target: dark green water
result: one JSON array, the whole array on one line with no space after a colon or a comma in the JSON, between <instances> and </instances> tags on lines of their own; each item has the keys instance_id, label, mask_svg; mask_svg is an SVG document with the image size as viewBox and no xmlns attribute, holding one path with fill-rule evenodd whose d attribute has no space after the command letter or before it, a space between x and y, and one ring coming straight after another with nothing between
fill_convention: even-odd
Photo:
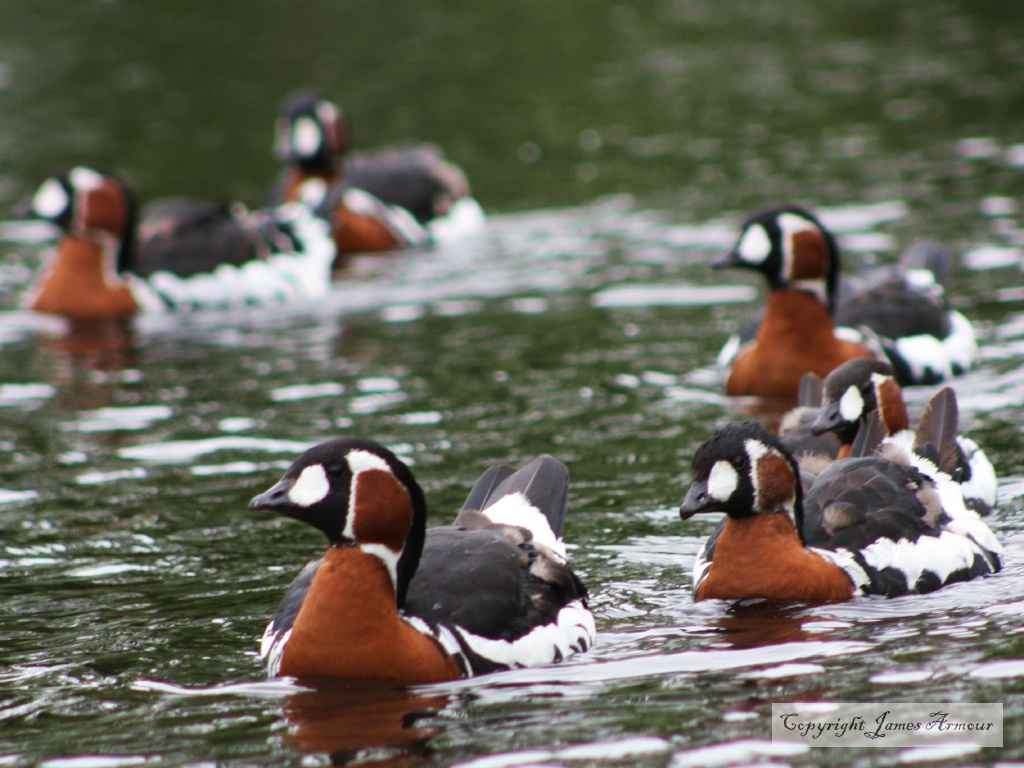
<instances>
[{"instance_id":1,"label":"dark green water","mask_svg":"<svg viewBox=\"0 0 1024 768\"><path fill-rule=\"evenodd\" d=\"M1020 425L1024 391L1024 218L1024 6L1012 3L916 2L370 3L15 2L0 7L0 218L56 164L86 162L116 166L134 181L145 199L174 194L258 201L276 172L269 150L274 111L295 87L316 86L343 103L362 147L415 138L439 142L466 170L491 218L485 237L435 252L362 263L322 304L283 311L154 318L81 336L16 309L42 250L3 243L0 312L0 767L105 768L138 764L324 765L335 759L382 765L526 765L918 765L921 754L899 749L789 751L769 741L772 701L1003 702L1007 729L1004 749L952 752L942 765L1024 762L1024 463ZM964 429L987 449L1003 480L994 527L1007 544L1008 566L1001 575L919 598L778 611L741 611L689 599L691 561L714 522L677 519L693 451L713 429L750 412L718 395L713 358L730 330L754 311L751 280L706 269L746 212L787 199L813 205L835 226L852 266L871 253L888 259L919 235L948 241L961 256L951 299L979 325L982 365L957 383ZM303 446L344 432L374 437L412 461L437 523L449 521L476 476L489 464L554 453L571 469L570 557L591 590L601 640L593 651L566 664L406 692L323 690L303 693L261 681L255 646L289 579L323 545L315 531L245 511ZM642 288L632 306L612 306L622 285ZM667 306L651 288L677 286Z\"/></svg>"}]
</instances>

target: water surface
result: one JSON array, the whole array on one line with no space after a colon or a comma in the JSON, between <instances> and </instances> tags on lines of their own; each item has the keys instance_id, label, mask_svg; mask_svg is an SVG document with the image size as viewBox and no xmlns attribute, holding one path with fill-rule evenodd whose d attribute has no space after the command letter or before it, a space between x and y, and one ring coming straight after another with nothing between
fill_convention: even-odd
<instances>
[{"instance_id":1,"label":"water surface","mask_svg":"<svg viewBox=\"0 0 1024 768\"><path fill-rule=\"evenodd\" d=\"M360 260L322 303L273 311L219 312L77 328L20 311L18 302L42 255L39 246L4 243L0 282L0 764L77 768L163 763L456 765L813 765L984 764L1023 760L1024 463L1020 431L1024 384L1024 293L1021 289L1024 25L1018 6L992 3L584 3L572 8L531 3L314 4L310 6L39 2L6 8L0 50L0 202L13 205L54 163L103 162L127 172L146 198L177 193L257 201L275 172L268 148L273 109L295 86L320 86L344 103L364 144L419 137L441 142L466 169L493 218L484 237L428 253ZM762 287L750 277L707 270L747 212L784 199L812 204L838 233L851 270L864 261L892 259L918 235L951 243L959 257L950 299L976 322L982 342L980 367L957 382L962 428L987 449L1003 482L993 526L1008 545L1002 574L921 597L811 608L694 604L688 594L693 557L716 521L677 519L694 449L719 425L756 414L755 404L721 397L713 358L730 331L755 311ZM434 525L451 520L476 476L489 465L553 453L571 467L570 558L590 588L601 641L566 664L411 690L306 688L262 679L255 646L288 581L323 545L319 533L245 508L304 447L343 433L374 437L408 460L426 492ZM1008 730L1003 750L809 750L770 742L771 703L789 701L1002 701ZM934 390L907 393L918 408Z\"/></svg>"}]
</instances>

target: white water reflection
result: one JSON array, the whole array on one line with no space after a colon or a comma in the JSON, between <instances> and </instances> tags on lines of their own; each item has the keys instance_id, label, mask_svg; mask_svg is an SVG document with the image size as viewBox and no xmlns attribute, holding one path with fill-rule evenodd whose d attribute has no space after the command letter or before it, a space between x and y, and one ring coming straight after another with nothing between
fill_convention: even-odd
<instances>
[{"instance_id":1,"label":"white water reflection","mask_svg":"<svg viewBox=\"0 0 1024 768\"><path fill-rule=\"evenodd\" d=\"M311 447L311 443L293 441L237 436L225 436L194 440L180 440L147 444L120 449L117 453L121 458L159 463L180 463L190 461L208 454L223 451L241 451L248 452L257 451L275 453L300 453Z\"/></svg>"}]
</instances>

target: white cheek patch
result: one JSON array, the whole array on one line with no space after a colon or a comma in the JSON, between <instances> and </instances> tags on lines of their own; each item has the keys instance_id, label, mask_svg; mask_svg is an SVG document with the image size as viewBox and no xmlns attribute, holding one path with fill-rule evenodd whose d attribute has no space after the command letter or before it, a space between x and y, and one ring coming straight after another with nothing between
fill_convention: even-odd
<instances>
[{"instance_id":1,"label":"white cheek patch","mask_svg":"<svg viewBox=\"0 0 1024 768\"><path fill-rule=\"evenodd\" d=\"M32 211L41 218L55 219L62 215L67 209L70 203L70 198L65 189L58 180L52 178L45 181L39 188L32 200Z\"/></svg>"},{"instance_id":2,"label":"white cheek patch","mask_svg":"<svg viewBox=\"0 0 1024 768\"><path fill-rule=\"evenodd\" d=\"M302 471L292 486L288 493L289 500L298 506L309 507L323 500L328 494L330 487L326 473L322 465L316 464L307 467Z\"/></svg>"},{"instance_id":3,"label":"white cheek patch","mask_svg":"<svg viewBox=\"0 0 1024 768\"><path fill-rule=\"evenodd\" d=\"M738 485L738 475L735 469L728 461L720 460L714 464L709 475L707 486L709 495L719 501L727 501L732 495Z\"/></svg>"},{"instance_id":4,"label":"white cheek patch","mask_svg":"<svg viewBox=\"0 0 1024 768\"><path fill-rule=\"evenodd\" d=\"M742 236L737 248L737 252L742 260L748 264L759 265L767 259L771 251L771 241L764 227L759 224L749 226Z\"/></svg>"},{"instance_id":5,"label":"white cheek patch","mask_svg":"<svg viewBox=\"0 0 1024 768\"><path fill-rule=\"evenodd\" d=\"M851 386L846 391L839 400L839 412L843 419L848 422L855 422L862 416L865 403L862 395L857 387Z\"/></svg>"},{"instance_id":6,"label":"white cheek patch","mask_svg":"<svg viewBox=\"0 0 1024 768\"><path fill-rule=\"evenodd\" d=\"M97 172L82 165L71 170L68 176L70 183L76 191L83 192L89 192L94 191L102 187L104 183L104 177Z\"/></svg>"},{"instance_id":7,"label":"white cheek patch","mask_svg":"<svg viewBox=\"0 0 1024 768\"><path fill-rule=\"evenodd\" d=\"M291 135L291 144L295 153L301 157L313 157L318 151L322 142L322 132L317 122L311 117L304 116L296 119L293 125Z\"/></svg>"}]
</instances>

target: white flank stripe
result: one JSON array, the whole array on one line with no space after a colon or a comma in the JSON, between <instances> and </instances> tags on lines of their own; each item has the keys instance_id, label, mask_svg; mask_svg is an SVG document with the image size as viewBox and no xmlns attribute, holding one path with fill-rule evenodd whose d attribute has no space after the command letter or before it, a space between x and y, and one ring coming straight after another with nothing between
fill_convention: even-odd
<instances>
[{"instance_id":1,"label":"white flank stripe","mask_svg":"<svg viewBox=\"0 0 1024 768\"><path fill-rule=\"evenodd\" d=\"M284 651L292 631L290 628L275 639L271 633L273 626L273 621L268 627L263 639L260 656L264 662L268 677L278 677Z\"/></svg>"},{"instance_id":2,"label":"white flank stripe","mask_svg":"<svg viewBox=\"0 0 1024 768\"><path fill-rule=\"evenodd\" d=\"M371 217L385 224L391 234L399 240L399 244L409 247L420 247L428 245L430 241L430 235L407 210L401 207L388 205L369 193L356 188L346 189L342 198L346 207L357 214Z\"/></svg>"},{"instance_id":3,"label":"white flank stripe","mask_svg":"<svg viewBox=\"0 0 1024 768\"><path fill-rule=\"evenodd\" d=\"M895 542L889 539L879 539L860 551L868 565L879 570L891 567L898 569L906 575L908 586L911 590L925 570L934 574L944 583L957 570L970 568L976 556L984 555L974 541L947 529L937 537L923 535L915 542L905 539Z\"/></svg>"},{"instance_id":4,"label":"white flank stripe","mask_svg":"<svg viewBox=\"0 0 1024 768\"><path fill-rule=\"evenodd\" d=\"M726 368L732 363L740 348L741 340L739 334L733 334L727 341L719 353L717 358L716 363L719 368Z\"/></svg>"},{"instance_id":5,"label":"white flank stripe","mask_svg":"<svg viewBox=\"0 0 1024 768\"><path fill-rule=\"evenodd\" d=\"M695 597L699 587L705 579L713 561L706 559L706 551L703 546L695 561L692 573L692 591Z\"/></svg>"},{"instance_id":6,"label":"white flank stripe","mask_svg":"<svg viewBox=\"0 0 1024 768\"><path fill-rule=\"evenodd\" d=\"M559 655L563 659L582 649L590 648L595 640L596 630L593 614L578 600L570 603L559 611L556 623L542 625L535 628L529 633L513 641L491 639L472 634L460 628L455 629L475 653L496 663L510 668L534 666L552 663Z\"/></svg>"},{"instance_id":7,"label":"white flank stripe","mask_svg":"<svg viewBox=\"0 0 1024 768\"><path fill-rule=\"evenodd\" d=\"M275 622L271 621L267 626L261 638L259 656L260 659L264 659L269 652L273 641L274 635Z\"/></svg>"},{"instance_id":8,"label":"white flank stripe","mask_svg":"<svg viewBox=\"0 0 1024 768\"><path fill-rule=\"evenodd\" d=\"M486 225L486 216L480 204L474 198L460 198L451 208L445 216L431 221L428 225L428 231L431 238L438 243L451 243L481 234L484 230Z\"/></svg>"},{"instance_id":9,"label":"white flank stripe","mask_svg":"<svg viewBox=\"0 0 1024 768\"><path fill-rule=\"evenodd\" d=\"M265 260L254 260L241 266L221 265L211 272L183 278L166 271L154 273L147 280L126 274L125 281L143 312L156 313L179 309L214 308L228 308L233 306L278 304L296 300L320 298L329 292L335 250L326 223L315 219L302 207L293 204L276 209L275 214L280 221L290 224L303 246L299 251L274 254Z\"/></svg>"},{"instance_id":10,"label":"white flank stripe","mask_svg":"<svg viewBox=\"0 0 1024 768\"><path fill-rule=\"evenodd\" d=\"M810 547L808 549L839 566L851 579L857 592L869 583L870 579L864 570L856 561L852 553L844 549L834 551Z\"/></svg>"},{"instance_id":11,"label":"white flank stripe","mask_svg":"<svg viewBox=\"0 0 1024 768\"><path fill-rule=\"evenodd\" d=\"M534 541L542 544L555 552L565 562L567 557L564 543L560 538L556 537L546 516L536 507L532 505L523 493L505 495L481 512L494 523L523 527L531 531Z\"/></svg>"}]
</instances>

